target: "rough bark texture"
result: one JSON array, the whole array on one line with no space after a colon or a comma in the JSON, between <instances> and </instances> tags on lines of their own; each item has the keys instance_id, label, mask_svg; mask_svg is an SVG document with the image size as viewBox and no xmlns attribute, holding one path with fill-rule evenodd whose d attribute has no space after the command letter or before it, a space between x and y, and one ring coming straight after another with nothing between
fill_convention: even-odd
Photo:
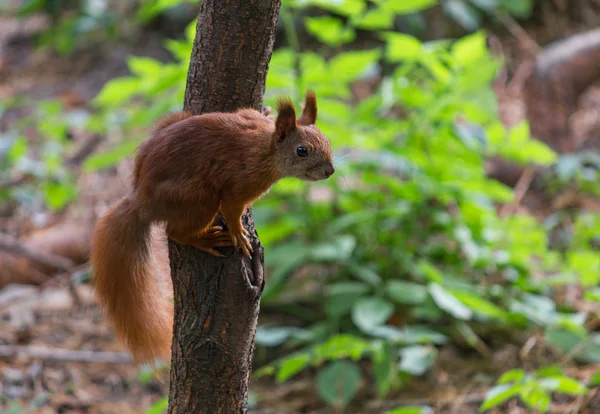
<instances>
[{"instance_id":1,"label":"rough bark texture","mask_svg":"<svg viewBox=\"0 0 600 414\"><path fill-rule=\"evenodd\" d=\"M222 250L226 258L216 258L192 248L169 241L169 249L174 295L175 312L169 408L169 413L242 413L247 411L248 378L250 374L263 280L263 251L255 231L250 210L243 218L244 226L251 232L254 251L252 260L243 257L240 252L231 248ZM261 108L267 71L275 37L280 0L202 0L199 14L195 41L188 74L184 108L194 113L233 111L241 107Z\"/></svg>"}]
</instances>

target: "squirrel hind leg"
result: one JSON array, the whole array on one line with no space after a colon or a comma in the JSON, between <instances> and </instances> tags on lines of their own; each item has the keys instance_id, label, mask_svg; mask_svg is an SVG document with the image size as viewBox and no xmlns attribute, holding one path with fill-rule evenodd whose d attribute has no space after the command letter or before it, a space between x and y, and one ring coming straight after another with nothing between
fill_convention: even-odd
<instances>
[{"instance_id":1,"label":"squirrel hind leg","mask_svg":"<svg viewBox=\"0 0 600 414\"><path fill-rule=\"evenodd\" d=\"M223 231L222 227L218 226L211 226L201 230L201 232L191 233L168 223L166 231L169 238L183 245L189 245L206 252L214 256L220 257L224 256L213 248L218 247L223 247L232 246L233 242L229 234Z\"/></svg>"}]
</instances>

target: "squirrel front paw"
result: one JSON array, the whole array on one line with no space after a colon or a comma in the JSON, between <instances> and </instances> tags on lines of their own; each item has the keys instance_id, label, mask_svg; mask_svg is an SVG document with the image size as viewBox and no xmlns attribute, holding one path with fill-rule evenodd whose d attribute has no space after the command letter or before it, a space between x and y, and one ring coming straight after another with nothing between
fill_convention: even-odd
<instances>
[{"instance_id":1,"label":"squirrel front paw","mask_svg":"<svg viewBox=\"0 0 600 414\"><path fill-rule=\"evenodd\" d=\"M212 226L201 233L192 245L197 248L210 254L217 257L222 257L224 256L213 248L217 247L225 247L233 245L233 240L227 232L223 232L223 228L219 226Z\"/></svg>"},{"instance_id":2,"label":"squirrel front paw","mask_svg":"<svg viewBox=\"0 0 600 414\"><path fill-rule=\"evenodd\" d=\"M242 227L240 232L230 232L231 240L234 247L238 247L243 251L244 255L251 258L252 257L250 252L254 252L251 244L247 237L249 234L247 230Z\"/></svg>"}]
</instances>

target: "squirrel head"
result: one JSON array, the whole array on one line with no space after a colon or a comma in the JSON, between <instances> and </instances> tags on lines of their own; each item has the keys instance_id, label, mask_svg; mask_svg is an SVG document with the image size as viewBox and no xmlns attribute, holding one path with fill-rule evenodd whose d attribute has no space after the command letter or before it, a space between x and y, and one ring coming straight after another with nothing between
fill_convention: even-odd
<instances>
[{"instance_id":1,"label":"squirrel head","mask_svg":"<svg viewBox=\"0 0 600 414\"><path fill-rule=\"evenodd\" d=\"M277 156L280 162L280 167L284 175L294 177L308 181L317 181L327 179L335 172L329 140L316 126L317 110L316 97L313 91L307 91L304 107L300 118L296 119L296 113L292 101L288 98L280 98L276 106L278 114L275 124L275 130L273 136L273 140Z\"/></svg>"}]
</instances>

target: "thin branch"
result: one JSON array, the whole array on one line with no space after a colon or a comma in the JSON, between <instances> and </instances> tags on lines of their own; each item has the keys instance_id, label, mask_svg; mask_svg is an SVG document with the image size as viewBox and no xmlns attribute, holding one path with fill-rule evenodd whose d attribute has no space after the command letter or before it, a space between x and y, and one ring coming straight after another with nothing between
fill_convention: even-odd
<instances>
[{"instance_id":1,"label":"thin branch","mask_svg":"<svg viewBox=\"0 0 600 414\"><path fill-rule=\"evenodd\" d=\"M25 182L29 179L29 175L19 175L15 177L1 182L0 183L0 190L2 190L14 187L24 183Z\"/></svg>"},{"instance_id":2,"label":"thin branch","mask_svg":"<svg viewBox=\"0 0 600 414\"><path fill-rule=\"evenodd\" d=\"M23 256L29 259L54 268L65 271L69 271L75 265L74 262L67 258L59 256L49 253L36 250L26 246L19 242L16 238L4 233L0 233L0 250Z\"/></svg>"},{"instance_id":3,"label":"thin branch","mask_svg":"<svg viewBox=\"0 0 600 414\"><path fill-rule=\"evenodd\" d=\"M78 150L70 157L66 161L67 164L74 167L78 167L88 156L94 152L99 145L104 139L104 135L94 134L92 137L83 142Z\"/></svg>"},{"instance_id":4,"label":"thin branch","mask_svg":"<svg viewBox=\"0 0 600 414\"><path fill-rule=\"evenodd\" d=\"M513 213L517 210L535 177L538 170L538 168L534 167L527 167L523 172L517 183L515 187L515 199L513 203L504 205L500 211L500 216L505 217Z\"/></svg>"},{"instance_id":5,"label":"thin branch","mask_svg":"<svg viewBox=\"0 0 600 414\"><path fill-rule=\"evenodd\" d=\"M62 272L56 275L49 278L40 286L42 289L54 281L65 278L68 284L69 292L73 300L73 303L77 306L81 306L83 302L81 297L77 290L76 283L73 279L73 276L78 273L86 270L90 267L90 263L88 262L73 267L68 271Z\"/></svg>"},{"instance_id":6,"label":"thin branch","mask_svg":"<svg viewBox=\"0 0 600 414\"><path fill-rule=\"evenodd\" d=\"M112 363L117 364L130 363L132 360L130 354L126 352L102 352L82 350L75 350L52 348L29 346L22 346L0 345L0 358L13 358L17 357L32 358L54 361L61 361L95 363Z\"/></svg>"},{"instance_id":7,"label":"thin branch","mask_svg":"<svg viewBox=\"0 0 600 414\"><path fill-rule=\"evenodd\" d=\"M542 50L542 49L529 34L526 30L521 27L517 21L508 13L504 11L500 10L495 13L495 16L509 31L525 48L532 56L537 56Z\"/></svg>"}]
</instances>

